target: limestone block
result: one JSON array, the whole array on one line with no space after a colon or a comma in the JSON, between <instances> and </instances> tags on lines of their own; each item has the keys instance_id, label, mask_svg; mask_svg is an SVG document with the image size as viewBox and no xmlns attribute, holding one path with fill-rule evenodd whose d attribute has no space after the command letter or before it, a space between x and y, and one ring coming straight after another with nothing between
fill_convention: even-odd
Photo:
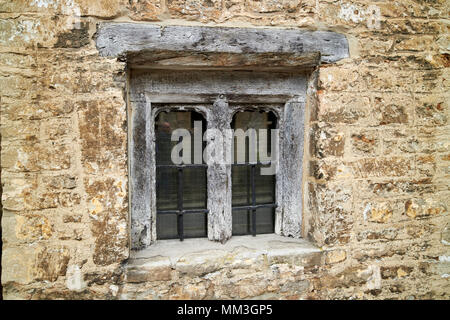
<instances>
[{"instance_id":1,"label":"limestone block","mask_svg":"<svg viewBox=\"0 0 450 320\"><path fill-rule=\"evenodd\" d=\"M168 281L172 279L172 269L170 259L166 257L156 257L151 260L152 261L148 261L144 258L142 262L138 261L134 262L131 266L127 267L126 272L126 281L131 283L135 283L149 281Z\"/></svg>"},{"instance_id":2,"label":"limestone block","mask_svg":"<svg viewBox=\"0 0 450 320\"><path fill-rule=\"evenodd\" d=\"M129 16L132 20L141 21L158 21L162 20L162 16L166 10L166 2L161 0L152 1L150 0L130 0L128 6L130 10Z\"/></svg>"}]
</instances>

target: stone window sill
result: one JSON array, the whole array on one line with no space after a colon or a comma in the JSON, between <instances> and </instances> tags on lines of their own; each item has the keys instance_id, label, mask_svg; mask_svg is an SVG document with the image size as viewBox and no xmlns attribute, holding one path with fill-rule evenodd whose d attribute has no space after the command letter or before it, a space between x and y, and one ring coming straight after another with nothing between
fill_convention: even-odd
<instances>
[{"instance_id":1,"label":"stone window sill","mask_svg":"<svg viewBox=\"0 0 450 320\"><path fill-rule=\"evenodd\" d=\"M132 283L150 281L166 281L171 280L174 272L192 276L207 277L208 274L224 269L259 268L265 268L275 264L288 264L303 267L310 267L323 264L325 257L323 251L305 240L284 237L274 234L267 235L247 236L236 236L232 238L225 244L211 241L205 238L199 239L187 239L182 242L178 240L166 240L160 241L145 250L133 251L125 268L126 272L126 281Z\"/></svg>"}]
</instances>

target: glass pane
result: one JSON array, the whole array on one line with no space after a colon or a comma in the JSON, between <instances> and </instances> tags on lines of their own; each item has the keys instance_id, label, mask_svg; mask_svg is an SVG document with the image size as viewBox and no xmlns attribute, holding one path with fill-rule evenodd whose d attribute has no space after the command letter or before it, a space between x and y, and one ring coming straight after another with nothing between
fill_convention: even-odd
<instances>
[{"instance_id":1,"label":"glass pane","mask_svg":"<svg viewBox=\"0 0 450 320\"><path fill-rule=\"evenodd\" d=\"M182 170L182 181L180 181L179 170L172 161L171 156L173 147L179 143L179 141L171 141L172 131L178 129L185 129L189 131L191 135L191 164L194 164L194 121L201 121L202 129L202 138L206 127L206 123L201 114L190 111L174 111L172 112L162 112L157 115L155 124L156 146L156 201L157 211L168 210L179 210L178 199L182 199L182 209L206 209L206 168L202 167L197 167L193 168L185 167ZM207 215L203 213L199 214L190 214L183 214L183 233L185 238L192 237L201 237L206 236L206 221ZM157 214L157 239L164 239L178 238L178 223L177 214ZM182 189L179 190L180 183L182 183Z\"/></svg>"},{"instance_id":2,"label":"glass pane","mask_svg":"<svg viewBox=\"0 0 450 320\"><path fill-rule=\"evenodd\" d=\"M206 196L207 192L206 187L206 168L183 168L183 208L188 209L206 209Z\"/></svg>"},{"instance_id":3,"label":"glass pane","mask_svg":"<svg viewBox=\"0 0 450 320\"><path fill-rule=\"evenodd\" d=\"M183 215L184 235L185 238L190 238L207 237L207 215L204 213L188 213Z\"/></svg>"},{"instance_id":4,"label":"glass pane","mask_svg":"<svg viewBox=\"0 0 450 320\"><path fill-rule=\"evenodd\" d=\"M232 166L232 206L238 206L251 205L252 200L251 195L251 183L250 176L251 166ZM255 182L256 204L266 204L275 202L275 175L261 175L261 169L264 165L257 165L255 168Z\"/></svg>"},{"instance_id":5,"label":"glass pane","mask_svg":"<svg viewBox=\"0 0 450 320\"><path fill-rule=\"evenodd\" d=\"M274 231L274 208L260 208L256 210L256 230L257 234L262 234L273 233Z\"/></svg>"},{"instance_id":6,"label":"glass pane","mask_svg":"<svg viewBox=\"0 0 450 320\"><path fill-rule=\"evenodd\" d=\"M232 235L247 235L252 234L251 223L252 210L233 210L233 214L232 217L233 221L232 226ZM274 208L257 208L256 211L256 233L261 234L274 233Z\"/></svg>"},{"instance_id":7,"label":"glass pane","mask_svg":"<svg viewBox=\"0 0 450 320\"><path fill-rule=\"evenodd\" d=\"M178 238L177 225L177 215L175 214L159 214L157 218L157 224L156 222L157 230L157 238L160 239L171 239Z\"/></svg>"},{"instance_id":8,"label":"glass pane","mask_svg":"<svg viewBox=\"0 0 450 320\"><path fill-rule=\"evenodd\" d=\"M250 140L248 136L245 137L245 149L242 141L240 141L236 136L234 139L234 163L237 163L238 159L245 159L245 163L249 163L250 147L255 153L257 161L261 161L260 156L259 144L258 142L260 138L258 130L263 129L267 130L267 134L266 139L267 143L266 148L268 158L271 154L271 129L276 129L277 123L277 118L273 112L243 111L244 112L239 112L234 115L231 126L233 130L242 129L245 134L250 129L254 129L257 137L254 146L250 146Z\"/></svg>"},{"instance_id":9,"label":"glass pane","mask_svg":"<svg viewBox=\"0 0 450 320\"><path fill-rule=\"evenodd\" d=\"M242 206L251 204L251 195L250 172L250 167L246 166L232 166L232 206Z\"/></svg>"},{"instance_id":10,"label":"glass pane","mask_svg":"<svg viewBox=\"0 0 450 320\"><path fill-rule=\"evenodd\" d=\"M156 159L157 165L170 165L174 164L171 159L171 154L173 147L177 145L180 141L171 141L172 132L177 129L185 129L190 132L191 140L191 163L194 163L194 122L201 122L202 132L202 138L206 128L206 122L201 114L191 111L174 111L172 112L161 112L157 115L155 123L156 149ZM203 141L199 141L203 145L202 151L207 142ZM202 163L204 158L200 157Z\"/></svg>"},{"instance_id":11,"label":"glass pane","mask_svg":"<svg viewBox=\"0 0 450 320\"><path fill-rule=\"evenodd\" d=\"M157 165L166 164L173 164L171 160L171 152L173 148L178 142L176 141L171 141L171 137L172 131L180 127L183 128L184 123L180 123L177 121L176 112L164 113L166 112L161 112L156 118L155 128L156 144L156 161ZM186 115L188 113L183 113Z\"/></svg>"},{"instance_id":12,"label":"glass pane","mask_svg":"<svg viewBox=\"0 0 450 320\"><path fill-rule=\"evenodd\" d=\"M178 199L177 192L178 185L177 168L168 168L164 167L156 168L156 192L157 210L172 210L177 209L177 203Z\"/></svg>"},{"instance_id":13,"label":"glass pane","mask_svg":"<svg viewBox=\"0 0 450 320\"><path fill-rule=\"evenodd\" d=\"M255 184L256 200L256 204L262 204L275 203L275 175L261 175L261 171L262 165L257 165L255 169Z\"/></svg>"},{"instance_id":14,"label":"glass pane","mask_svg":"<svg viewBox=\"0 0 450 320\"><path fill-rule=\"evenodd\" d=\"M233 130L241 129L245 132L249 129L255 129L257 138L254 146L250 145L249 138L245 137L245 147L243 147L244 140L235 138L234 143L234 160L236 164L239 158L245 155L245 163L249 165L232 165L232 203L233 207L253 205L252 200L252 181L251 168L249 156L251 148L255 148L256 160L261 161L259 154L259 129L267 129L267 156L270 157L271 151L271 129L276 129L276 116L271 112L245 111L236 113L233 119L232 126ZM275 194L276 175L261 175L261 168L267 165L256 165L254 170L255 200L255 205L262 204L272 204L276 203ZM260 208L256 210L256 234L274 233L274 224L275 208ZM233 210L233 235L252 234L251 210Z\"/></svg>"},{"instance_id":15,"label":"glass pane","mask_svg":"<svg viewBox=\"0 0 450 320\"><path fill-rule=\"evenodd\" d=\"M246 235L251 234L251 211L247 210L233 210L232 217L232 235Z\"/></svg>"}]
</instances>

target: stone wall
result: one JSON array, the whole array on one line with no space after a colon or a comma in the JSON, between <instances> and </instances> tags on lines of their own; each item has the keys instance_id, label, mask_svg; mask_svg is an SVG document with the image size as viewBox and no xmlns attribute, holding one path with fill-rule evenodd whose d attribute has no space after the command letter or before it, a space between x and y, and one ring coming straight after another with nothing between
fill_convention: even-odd
<instances>
[{"instance_id":1,"label":"stone wall","mask_svg":"<svg viewBox=\"0 0 450 320\"><path fill-rule=\"evenodd\" d=\"M189 0L0 0L1 175L2 189L2 277L3 295L5 299L89 298L291 298L446 299L450 297L449 134L449 4L447 0L351 1L317 0ZM287 27L335 31L346 35L350 44L350 58L320 67L317 86L317 103L311 112L308 189L304 209L313 218L308 228L308 240L320 246L324 251L296 264L294 258L259 262L238 268L223 264L206 273L198 274L163 268L160 275L138 285L128 283L123 266L129 256L127 150L127 77L126 62L100 56L95 45L96 24L108 21L125 21L163 25L203 25Z\"/></svg>"}]
</instances>

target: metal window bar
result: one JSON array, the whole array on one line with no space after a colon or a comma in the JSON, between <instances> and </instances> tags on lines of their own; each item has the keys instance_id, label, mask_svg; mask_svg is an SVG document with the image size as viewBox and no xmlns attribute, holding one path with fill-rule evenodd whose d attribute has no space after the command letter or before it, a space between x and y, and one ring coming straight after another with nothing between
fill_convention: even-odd
<instances>
[{"instance_id":1,"label":"metal window bar","mask_svg":"<svg viewBox=\"0 0 450 320\"><path fill-rule=\"evenodd\" d=\"M180 241L184 241L184 233L183 218L184 214L199 213L209 214L209 209L189 209L187 210L183 209L183 168L200 167L207 167L207 164L192 164L172 165L166 164L164 165L156 165L157 168L177 168L178 170L177 181L178 185L177 194L177 210L157 210L157 214L177 214L177 230Z\"/></svg>"},{"instance_id":2,"label":"metal window bar","mask_svg":"<svg viewBox=\"0 0 450 320\"><path fill-rule=\"evenodd\" d=\"M272 203L264 204L256 204L256 200L255 171L257 165L267 165L271 162L258 162L256 163L239 163L231 165L233 166L244 166L251 167L250 173L251 195L251 205L245 206L236 206L232 207L232 211L243 210L251 210L251 230L252 236L256 236L256 210L260 208L277 208L278 204L276 202Z\"/></svg>"}]
</instances>

